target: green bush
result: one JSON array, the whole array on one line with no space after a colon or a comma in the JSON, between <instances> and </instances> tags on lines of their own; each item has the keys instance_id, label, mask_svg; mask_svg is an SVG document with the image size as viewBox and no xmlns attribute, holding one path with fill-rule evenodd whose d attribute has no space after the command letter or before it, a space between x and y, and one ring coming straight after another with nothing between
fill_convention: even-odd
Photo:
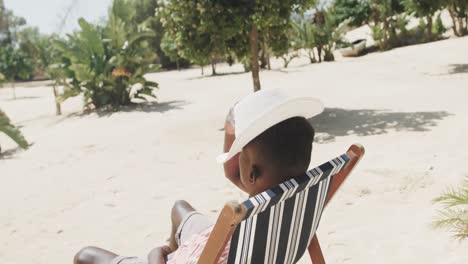
<instances>
[{"instance_id":1,"label":"green bush","mask_svg":"<svg viewBox=\"0 0 468 264\"><path fill-rule=\"evenodd\" d=\"M379 23L380 24L370 26L372 32L372 36L374 40L375 40L379 47L379 49L384 49L384 41L383 43L385 33L381 24Z\"/></svg>"},{"instance_id":2,"label":"green bush","mask_svg":"<svg viewBox=\"0 0 468 264\"><path fill-rule=\"evenodd\" d=\"M314 63L318 62L315 54L314 50L317 46L316 38L318 35L317 31L319 30L317 26L310 21L310 19L302 18L298 20L293 20L293 26L295 34L295 41L299 47L305 50L309 59L310 63Z\"/></svg>"},{"instance_id":3,"label":"green bush","mask_svg":"<svg viewBox=\"0 0 468 264\"><path fill-rule=\"evenodd\" d=\"M441 38L443 34L447 31L447 28L445 27L441 18L441 14L439 14L436 19L432 30L434 35L437 37L435 38Z\"/></svg>"},{"instance_id":4,"label":"green bush","mask_svg":"<svg viewBox=\"0 0 468 264\"><path fill-rule=\"evenodd\" d=\"M426 22L426 28L427 40L430 41L434 40L433 37L433 17L436 12L441 9L446 5L446 0L405 0L403 1L405 8L406 12L411 15L413 15L419 18L425 18Z\"/></svg>"},{"instance_id":5,"label":"green bush","mask_svg":"<svg viewBox=\"0 0 468 264\"><path fill-rule=\"evenodd\" d=\"M314 16L315 23L312 26L310 31L312 35L311 40L311 44L313 43L317 49L318 53L318 62L322 62L322 56L324 61L334 61L334 57L333 53L336 48L344 44L343 38L345 34L349 28L349 19L339 23L336 18L335 11L334 9L330 9L326 10L322 9L323 10L317 10ZM300 41L300 43L305 43L305 41ZM306 49L311 47L302 47Z\"/></svg>"},{"instance_id":6,"label":"green bush","mask_svg":"<svg viewBox=\"0 0 468 264\"><path fill-rule=\"evenodd\" d=\"M0 73L1 71L7 81L13 81L18 80L25 81L30 80L34 77L35 67L30 50L24 48L30 43L25 43L23 37L32 34L26 34L30 32L30 28L25 28L26 24L26 20L24 18L16 16L12 11L4 8L4 5L0 10Z\"/></svg>"},{"instance_id":7,"label":"green bush","mask_svg":"<svg viewBox=\"0 0 468 264\"><path fill-rule=\"evenodd\" d=\"M380 49L385 50L405 46L425 43L429 41L443 38L443 34L447 30L444 26L439 14L432 28L432 39L429 40L427 36L427 24L424 18L420 18L418 26L407 30L408 20L408 16L405 14L399 14L388 20L389 29L386 35L382 23L380 23L375 26L371 26L373 37ZM385 36L388 39L385 41Z\"/></svg>"},{"instance_id":8,"label":"green bush","mask_svg":"<svg viewBox=\"0 0 468 264\"><path fill-rule=\"evenodd\" d=\"M371 1L363 0L334 0L333 6L336 12L337 22L340 23L349 20L349 24L354 27L358 27L367 22L371 19L372 11L371 5Z\"/></svg>"},{"instance_id":9,"label":"green bush","mask_svg":"<svg viewBox=\"0 0 468 264\"><path fill-rule=\"evenodd\" d=\"M136 98L146 100L156 96L152 93L158 87L158 83L147 81L145 74L153 72L160 68L154 63L156 56L150 43L155 34L151 27L151 20L147 19L142 22L137 22L136 18L138 14L131 0L113 0L106 23L97 25L91 24L82 18L78 20L80 30L68 35L66 39L56 38L52 41L55 45L49 52L51 57L47 71L55 80L54 86L64 85L64 93L58 97L57 101L61 102L71 97L82 94L86 108L93 108L112 107L116 110L119 106L132 104Z\"/></svg>"},{"instance_id":10,"label":"green bush","mask_svg":"<svg viewBox=\"0 0 468 264\"><path fill-rule=\"evenodd\" d=\"M29 145L27 141L24 137L19 129L13 125L12 125L10 120L6 114L0 109L0 132L2 132L5 134L18 144L21 148L26 149L30 146Z\"/></svg>"},{"instance_id":11,"label":"green bush","mask_svg":"<svg viewBox=\"0 0 468 264\"><path fill-rule=\"evenodd\" d=\"M447 191L433 201L443 206L443 209L439 211L439 215L437 219L433 224L435 228L442 228L448 230L454 234L454 237L460 240L467 239L468 237L468 176L465 176L465 180L463 184L458 188L452 188Z\"/></svg>"},{"instance_id":12,"label":"green bush","mask_svg":"<svg viewBox=\"0 0 468 264\"><path fill-rule=\"evenodd\" d=\"M404 12L404 7L401 0L387 0L383 1L371 1L372 15L372 19L375 23L371 27L373 34L374 39L381 50L384 50L394 48L397 44L397 37L402 28L398 28L406 17L400 15Z\"/></svg>"},{"instance_id":13,"label":"green bush","mask_svg":"<svg viewBox=\"0 0 468 264\"><path fill-rule=\"evenodd\" d=\"M419 28L423 30L426 29L427 25L426 27L426 23L425 20L423 18L419 18L418 27Z\"/></svg>"},{"instance_id":14,"label":"green bush","mask_svg":"<svg viewBox=\"0 0 468 264\"><path fill-rule=\"evenodd\" d=\"M149 97L154 97L153 90L158 87L157 83L147 81L144 75L157 70L157 66L152 64L156 56L148 46L144 38L154 36L153 32L141 25L130 28L127 23L117 15L111 15L105 27L90 24L83 19L78 20L81 30L69 36L67 41L57 41L57 46L63 55L61 67L65 77L65 92L60 101L83 93L86 107L93 106L97 108L108 106L116 107L131 104L134 97L145 100Z\"/></svg>"},{"instance_id":15,"label":"green bush","mask_svg":"<svg viewBox=\"0 0 468 264\"><path fill-rule=\"evenodd\" d=\"M34 76L34 71L35 71L33 63L29 57L23 52L17 48L12 45L8 44L0 47L0 70L4 75L5 79L8 81L12 81L19 80L24 81L31 80Z\"/></svg>"}]
</instances>

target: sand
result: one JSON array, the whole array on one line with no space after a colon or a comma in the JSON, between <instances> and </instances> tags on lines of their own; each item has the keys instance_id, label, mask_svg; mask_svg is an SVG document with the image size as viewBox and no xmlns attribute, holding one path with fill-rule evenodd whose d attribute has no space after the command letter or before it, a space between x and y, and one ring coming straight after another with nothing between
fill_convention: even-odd
<instances>
[{"instance_id":1,"label":"sand","mask_svg":"<svg viewBox=\"0 0 468 264\"><path fill-rule=\"evenodd\" d=\"M161 83L157 103L116 113L81 114L81 98L75 98L63 104L64 116L55 117L51 87L17 88L18 100L11 100L11 89L0 89L0 105L34 145L28 151L18 151L10 140L0 134L1 147L7 154L0 162L0 263L10 264L33 263L70 263L75 252L85 245L101 246L122 254L146 256L149 250L164 243L169 231L169 212L174 200L185 199L213 219L227 200L242 200L246 197L224 178L221 166L214 162L222 147L224 118L229 106L252 90L250 75L237 66L219 66L219 72L229 74L216 77L201 77L199 69L150 74L150 79ZM288 69L281 69L280 61L274 61L274 70L260 73L264 89L279 87L320 98L327 107L326 112L312 121L318 132L311 165L317 165L344 152L351 143L360 142L367 150L365 158L325 212L318 233L328 263L468 263L468 242L454 241L449 233L431 228L437 207L430 202L450 185L459 183L468 172L466 164L468 157L468 114L466 102L468 95L468 36L372 54L360 58L342 59L334 63L308 64L306 58L295 60ZM310 263L306 256L300 263Z\"/></svg>"}]
</instances>

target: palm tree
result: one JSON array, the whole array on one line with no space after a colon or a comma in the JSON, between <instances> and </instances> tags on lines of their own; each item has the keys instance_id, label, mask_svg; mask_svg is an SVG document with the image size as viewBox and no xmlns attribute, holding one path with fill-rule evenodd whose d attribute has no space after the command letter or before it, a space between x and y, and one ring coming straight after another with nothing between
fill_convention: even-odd
<instances>
[{"instance_id":1,"label":"palm tree","mask_svg":"<svg viewBox=\"0 0 468 264\"><path fill-rule=\"evenodd\" d=\"M452 188L447 191L440 196L435 199L434 202L442 205L443 209L439 211L439 216L433 224L434 228L442 228L450 231L454 233L454 237L460 240L468 238L468 175L467 175L463 184L458 188Z\"/></svg>"},{"instance_id":2,"label":"palm tree","mask_svg":"<svg viewBox=\"0 0 468 264\"><path fill-rule=\"evenodd\" d=\"M294 21L293 25L297 39L296 41L300 44L298 45L303 48L307 53L307 55L310 61L310 63L314 63L317 62L315 55L314 50L316 46L316 42L314 37L315 35L315 27L312 21L308 21L305 19L303 19L299 21Z\"/></svg>"},{"instance_id":3,"label":"palm tree","mask_svg":"<svg viewBox=\"0 0 468 264\"><path fill-rule=\"evenodd\" d=\"M1 110L0 111L0 132L4 133L19 145L21 148L26 149L29 147L29 144L24 137L19 129L13 125L12 125L10 120L6 114ZM0 150L1 152L1 147Z\"/></svg>"}]
</instances>

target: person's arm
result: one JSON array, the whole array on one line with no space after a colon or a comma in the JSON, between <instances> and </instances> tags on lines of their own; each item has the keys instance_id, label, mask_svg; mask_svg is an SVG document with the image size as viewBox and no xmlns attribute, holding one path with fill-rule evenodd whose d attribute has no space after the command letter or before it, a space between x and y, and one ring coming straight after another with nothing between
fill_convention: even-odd
<instances>
[{"instance_id":1,"label":"person's arm","mask_svg":"<svg viewBox=\"0 0 468 264\"><path fill-rule=\"evenodd\" d=\"M238 154L223 164L224 166L225 177L228 179L239 188L244 191L246 191L245 188L240 179L239 158L239 154ZM235 139L235 126L233 112L232 107L226 119L225 125L224 148L223 147L224 152L228 152L232 145Z\"/></svg>"},{"instance_id":2,"label":"person's arm","mask_svg":"<svg viewBox=\"0 0 468 264\"><path fill-rule=\"evenodd\" d=\"M153 249L148 255L148 264L166 264L166 259L168 254L172 253L170 248L167 246L163 246Z\"/></svg>"}]
</instances>

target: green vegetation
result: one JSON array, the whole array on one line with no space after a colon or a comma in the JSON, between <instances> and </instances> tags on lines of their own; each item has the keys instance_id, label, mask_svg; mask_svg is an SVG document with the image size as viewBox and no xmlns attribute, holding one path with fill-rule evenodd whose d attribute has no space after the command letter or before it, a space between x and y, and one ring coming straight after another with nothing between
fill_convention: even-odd
<instances>
[{"instance_id":1,"label":"green vegetation","mask_svg":"<svg viewBox=\"0 0 468 264\"><path fill-rule=\"evenodd\" d=\"M441 14L439 14L436 19L434 25L432 29L432 35L434 35L438 37L443 35L447 30L447 28L445 27L441 18Z\"/></svg>"},{"instance_id":2,"label":"green vegetation","mask_svg":"<svg viewBox=\"0 0 468 264\"><path fill-rule=\"evenodd\" d=\"M233 49L238 58L243 58L247 57L250 65L254 89L255 92L261 88L259 73L260 66L259 63L259 52L262 46L264 49L264 53L268 54L270 49L274 54L278 54L282 52L287 53L290 49L291 41L287 39L292 28L291 17L294 13L301 13L310 8L315 4L315 0L271 0L265 1L257 0L255 1L243 1L234 3L230 1L223 1L223 8L227 14L231 15L235 22L234 24L240 35L235 39L240 41L235 43L238 45L233 45Z\"/></svg>"},{"instance_id":3,"label":"green vegetation","mask_svg":"<svg viewBox=\"0 0 468 264\"><path fill-rule=\"evenodd\" d=\"M146 38L149 46L157 55L155 62L160 64L162 68L167 69L171 69L189 66L189 62L183 59L179 56L170 56L166 54L163 50L162 45L164 33L164 29L159 17L155 11L160 7L158 0L130 0L132 1L127 1L126 5L133 9L135 13L131 20L132 23L137 24L145 23L145 25L155 33L154 36Z\"/></svg>"},{"instance_id":4,"label":"green vegetation","mask_svg":"<svg viewBox=\"0 0 468 264\"><path fill-rule=\"evenodd\" d=\"M402 14L404 11L404 7L401 1L397 0L386 0L380 1L376 0L372 0L371 5L373 14L372 15L374 24L371 27L373 34L373 38L378 42L379 48L383 50L392 48L398 46L398 33L406 30L406 18L404 14Z\"/></svg>"},{"instance_id":5,"label":"green vegetation","mask_svg":"<svg viewBox=\"0 0 468 264\"><path fill-rule=\"evenodd\" d=\"M12 82L16 80L29 80L33 77L34 73L34 68L31 59L26 56L16 48L12 45L5 45L0 48L0 71L4 73L6 80Z\"/></svg>"},{"instance_id":6,"label":"green vegetation","mask_svg":"<svg viewBox=\"0 0 468 264\"><path fill-rule=\"evenodd\" d=\"M144 75L158 69L157 65L153 64L156 56L149 47L147 39L155 35L145 24L136 24L130 23L136 14L126 0L115 0L109 15L109 20L105 26L93 25L82 19L78 20L81 30L69 36L66 41L60 41L56 43L58 50L63 54L61 67L64 77L59 80L69 79L61 84L65 86L65 93L59 98L63 100L83 93L86 107L97 108L108 106L116 108L122 105L132 104L132 99L137 98L145 100L149 97L154 97L153 90L158 87L157 83L147 81Z\"/></svg>"},{"instance_id":7,"label":"green vegetation","mask_svg":"<svg viewBox=\"0 0 468 264\"><path fill-rule=\"evenodd\" d=\"M7 81L12 82L16 80L30 80L34 77L35 71L37 65L35 63L37 54L35 51L36 42L33 38L38 37L38 30L35 28L26 27L26 22L24 18L15 16L10 10L5 9L2 2L0 5L0 70L4 75Z\"/></svg>"},{"instance_id":8,"label":"green vegetation","mask_svg":"<svg viewBox=\"0 0 468 264\"><path fill-rule=\"evenodd\" d=\"M467 34L468 34L468 1L466 0L445 0L445 5L447 8L450 14L452 21L454 34L457 36L463 36Z\"/></svg>"},{"instance_id":9,"label":"green vegetation","mask_svg":"<svg viewBox=\"0 0 468 264\"><path fill-rule=\"evenodd\" d=\"M295 21L293 25L295 30L296 38L297 45L301 47L306 53L311 63L316 63L317 61L314 50L316 47L316 43L315 39L316 31L315 25L306 19L302 18L301 20Z\"/></svg>"},{"instance_id":10,"label":"green vegetation","mask_svg":"<svg viewBox=\"0 0 468 264\"><path fill-rule=\"evenodd\" d=\"M161 2L161 6L157 10L157 15L165 29L165 33L163 39L163 50L166 51L168 56L174 59L179 56L203 67L208 64L212 64L212 72L214 76L216 73L215 65L217 60L227 54L227 42L238 34L230 24L229 16L225 13L221 12L223 8L218 4L211 1L168 1L165 3Z\"/></svg>"},{"instance_id":11,"label":"green vegetation","mask_svg":"<svg viewBox=\"0 0 468 264\"><path fill-rule=\"evenodd\" d=\"M342 22L339 25L335 15L334 9L330 8L332 9L326 10L317 10L315 17L316 23L315 37L314 38L317 46L319 62L322 62L322 50L323 52L323 60L326 61L334 61L334 57L333 52L337 44L340 44L348 26L348 20Z\"/></svg>"},{"instance_id":12,"label":"green vegetation","mask_svg":"<svg viewBox=\"0 0 468 264\"><path fill-rule=\"evenodd\" d=\"M264 61L268 61L269 52L271 49L276 56L286 54L290 49L291 40L287 37L293 27L290 22L292 14L301 13L314 6L314 0L300 1L296 0L242 1L181 1L169 0L171 1L162 1L157 13L165 29L165 42L172 52L176 49L180 56L201 65L212 64L219 59L232 58L233 55L251 71L255 92L261 88L259 75L260 65L260 52L263 48L262 54Z\"/></svg>"},{"instance_id":13,"label":"green vegetation","mask_svg":"<svg viewBox=\"0 0 468 264\"><path fill-rule=\"evenodd\" d=\"M359 26L363 24L368 24L371 28L373 37L376 42L379 49L384 50L391 49L397 47L441 39L446 30L439 15L434 23L434 17L436 13L454 1L450 0L354 0L350 1L334 0L332 7L335 13L335 19L339 22L349 19L350 26ZM410 16L421 17L421 23L419 27L415 28L407 28Z\"/></svg>"},{"instance_id":14,"label":"green vegetation","mask_svg":"<svg viewBox=\"0 0 468 264\"><path fill-rule=\"evenodd\" d=\"M349 25L352 26L358 27L364 24L368 24L372 14L371 2L364 0L335 0L333 6L335 13L337 23L341 23L349 19Z\"/></svg>"},{"instance_id":15,"label":"green vegetation","mask_svg":"<svg viewBox=\"0 0 468 264\"><path fill-rule=\"evenodd\" d=\"M0 109L0 132L4 133L5 134L18 144L21 148L26 149L29 147L29 144L24 137L19 129L13 125L12 125L10 120L6 114Z\"/></svg>"},{"instance_id":16,"label":"green vegetation","mask_svg":"<svg viewBox=\"0 0 468 264\"><path fill-rule=\"evenodd\" d=\"M435 228L440 228L448 230L453 233L454 237L460 240L468 239L468 176L465 176L465 180L463 184L459 187L450 189L434 200L434 202L443 206L443 209L439 211L439 215L437 219L433 224Z\"/></svg>"},{"instance_id":17,"label":"green vegetation","mask_svg":"<svg viewBox=\"0 0 468 264\"><path fill-rule=\"evenodd\" d=\"M413 14L417 17L424 18L426 19L426 24L427 40L430 41L433 39L433 17L436 11L440 10L443 5L443 0L405 0L404 2L406 9L409 14Z\"/></svg>"},{"instance_id":18,"label":"green vegetation","mask_svg":"<svg viewBox=\"0 0 468 264\"><path fill-rule=\"evenodd\" d=\"M338 20L349 18L352 26L357 26L361 23L367 23L371 28L373 37L380 49L385 50L397 47L437 40L441 39L446 30L440 18L440 12L443 8L447 8L452 15L452 19L457 20L454 10L461 10L461 16L466 17L465 5L461 3L467 1L443 0L361 0L346 1L336 0L333 6L337 15ZM415 28L407 28L410 17L415 17L420 18L420 25ZM454 31L458 32L456 27ZM439 15L435 16L439 11Z\"/></svg>"},{"instance_id":19,"label":"green vegetation","mask_svg":"<svg viewBox=\"0 0 468 264\"><path fill-rule=\"evenodd\" d=\"M311 63L326 61L334 61L334 57L333 53L336 47L346 44L344 40L343 41L344 34L347 30L350 22L350 19L345 20L340 22L336 15L335 8L321 9L317 8L313 16L309 17L304 16L299 19L295 19L293 23L294 27L294 46L296 50L301 49L305 52ZM315 54L315 50L317 50L317 55Z\"/></svg>"}]
</instances>

